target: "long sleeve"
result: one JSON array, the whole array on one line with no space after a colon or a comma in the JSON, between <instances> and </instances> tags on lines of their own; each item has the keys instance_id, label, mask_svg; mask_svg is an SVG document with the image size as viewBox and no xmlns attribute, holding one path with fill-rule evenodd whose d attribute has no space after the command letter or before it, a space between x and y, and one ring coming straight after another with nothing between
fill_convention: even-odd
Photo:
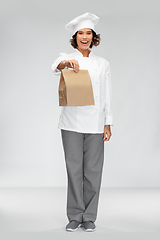
<instances>
[{"instance_id":1,"label":"long sleeve","mask_svg":"<svg viewBox=\"0 0 160 240\"><path fill-rule=\"evenodd\" d=\"M111 79L110 64L108 63L106 67L105 76L106 79L105 84L106 82L105 87L105 95L106 93L105 98L105 125L113 125L113 121L112 104L112 94Z\"/></svg>"},{"instance_id":2,"label":"long sleeve","mask_svg":"<svg viewBox=\"0 0 160 240\"><path fill-rule=\"evenodd\" d=\"M58 56L58 57L54 62L52 65L52 70L54 74L59 75L61 74L61 71L57 69L57 67L61 61L66 60L68 60L68 55L65 53L60 53Z\"/></svg>"}]
</instances>

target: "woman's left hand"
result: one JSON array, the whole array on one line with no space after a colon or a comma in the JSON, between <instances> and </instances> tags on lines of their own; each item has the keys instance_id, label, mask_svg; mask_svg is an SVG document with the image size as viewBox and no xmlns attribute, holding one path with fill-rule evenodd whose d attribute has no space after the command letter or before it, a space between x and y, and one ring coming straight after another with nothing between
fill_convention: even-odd
<instances>
[{"instance_id":1,"label":"woman's left hand","mask_svg":"<svg viewBox=\"0 0 160 240\"><path fill-rule=\"evenodd\" d=\"M111 133L110 125L105 125L104 130L103 142L104 141L109 141L112 134ZM107 138L106 136L107 134Z\"/></svg>"}]
</instances>

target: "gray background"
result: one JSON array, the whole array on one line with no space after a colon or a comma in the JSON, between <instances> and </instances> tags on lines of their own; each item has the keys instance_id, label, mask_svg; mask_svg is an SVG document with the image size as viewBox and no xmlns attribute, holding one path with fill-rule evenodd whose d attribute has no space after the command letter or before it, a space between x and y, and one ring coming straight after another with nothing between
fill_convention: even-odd
<instances>
[{"instance_id":1,"label":"gray background","mask_svg":"<svg viewBox=\"0 0 160 240\"><path fill-rule=\"evenodd\" d=\"M87 0L75 1L27 0L23 1L17 0L9 0L1 2L0 27L1 32L0 45L1 50L0 105L0 186L66 186L66 172L60 132L57 127L61 110L58 104L58 90L59 78L52 73L51 66L59 52L72 52L73 50L69 43L70 35L64 28L65 24L75 17L88 11L100 16L100 21L96 28L102 39L101 43L97 48L93 48L94 53L107 59L111 64L113 99L114 121L112 140L105 143L105 161L102 182L102 186L151 186L155 187L160 186L160 142L159 138L160 130L159 96L160 88L159 78L160 74L159 61L160 47L159 49L160 35L159 27L160 15L158 1L126 0Z\"/></svg>"}]
</instances>

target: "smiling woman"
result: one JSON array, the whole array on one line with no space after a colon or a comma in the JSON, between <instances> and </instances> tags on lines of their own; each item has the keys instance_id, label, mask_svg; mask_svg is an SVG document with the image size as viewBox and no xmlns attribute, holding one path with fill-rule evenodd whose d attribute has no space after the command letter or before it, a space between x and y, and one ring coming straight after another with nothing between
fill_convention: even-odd
<instances>
[{"instance_id":1,"label":"smiling woman","mask_svg":"<svg viewBox=\"0 0 160 240\"><path fill-rule=\"evenodd\" d=\"M67 215L69 222L66 226L66 231L76 231L81 226L86 231L95 231L96 228L95 221L97 217L98 204L104 158L104 142L109 141L112 134L111 133L110 125L113 125L112 107L111 100L111 84L110 65L107 60L94 54L91 50L92 46L98 46L100 42L100 35L95 33L95 25L99 22L99 17L89 12L79 16L72 20L66 25L66 30L72 31L72 39L70 39L71 45L75 48L73 53L68 54L64 53L60 53L58 57L54 62L52 66L52 69L55 74L61 75L61 71L65 68L71 68L78 74L78 70L88 70L92 84L95 103L91 106L64 106L62 109L58 127L61 129L62 142L65 155L65 159L68 178L67 209Z\"/></svg>"},{"instance_id":2,"label":"smiling woman","mask_svg":"<svg viewBox=\"0 0 160 240\"><path fill-rule=\"evenodd\" d=\"M92 31L92 39L91 43L89 47L92 48L94 46L98 46L100 43L101 37L100 39L100 34L96 34L96 32L91 29L90 30L88 33L89 34L91 34ZM83 34L82 30L80 31L77 31L72 37L70 40L71 44L74 48L78 48L77 39L77 35L81 35ZM87 29L82 29L85 30Z\"/></svg>"}]
</instances>

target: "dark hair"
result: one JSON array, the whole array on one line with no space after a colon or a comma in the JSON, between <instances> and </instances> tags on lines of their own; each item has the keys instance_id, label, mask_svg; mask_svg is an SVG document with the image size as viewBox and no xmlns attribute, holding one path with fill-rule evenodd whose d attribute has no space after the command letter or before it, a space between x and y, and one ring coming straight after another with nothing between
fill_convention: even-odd
<instances>
[{"instance_id":1,"label":"dark hair","mask_svg":"<svg viewBox=\"0 0 160 240\"><path fill-rule=\"evenodd\" d=\"M93 36L92 41L90 47L91 48L94 46L98 46L100 43L101 37L100 39L100 34L96 34L96 32L92 30ZM74 47L72 48L77 48L78 47L77 43L76 38L78 31L72 36L72 38L70 39L71 45Z\"/></svg>"}]
</instances>

